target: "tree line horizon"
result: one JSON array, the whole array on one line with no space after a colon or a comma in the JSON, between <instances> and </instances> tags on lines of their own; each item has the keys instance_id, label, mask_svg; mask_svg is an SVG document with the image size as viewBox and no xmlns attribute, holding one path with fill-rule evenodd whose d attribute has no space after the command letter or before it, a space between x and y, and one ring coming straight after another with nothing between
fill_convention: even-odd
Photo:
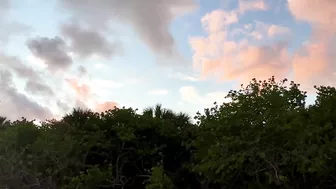
<instances>
[{"instance_id":1,"label":"tree line horizon","mask_svg":"<svg viewBox=\"0 0 336 189\"><path fill-rule=\"evenodd\" d=\"M195 114L194 121L190 115L165 108L160 104L146 108L139 114L138 109L119 107L100 113L85 109L76 108L58 120L54 119L42 121L39 125L25 118L12 121L0 116L0 188L15 189L217 189L327 189L336 187L336 88L329 86L313 86L316 90L316 100L310 104L306 104L307 92L301 90L299 84L285 79L277 81L274 77L261 81L253 78L248 85L229 91L226 97L231 100L221 104L214 102L213 106Z\"/></svg>"}]
</instances>

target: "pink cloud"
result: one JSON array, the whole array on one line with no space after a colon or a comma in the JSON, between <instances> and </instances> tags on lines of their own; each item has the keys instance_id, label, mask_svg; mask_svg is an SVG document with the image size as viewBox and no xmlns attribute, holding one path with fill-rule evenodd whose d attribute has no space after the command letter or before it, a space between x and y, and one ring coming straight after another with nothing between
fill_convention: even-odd
<instances>
[{"instance_id":1,"label":"pink cloud","mask_svg":"<svg viewBox=\"0 0 336 189\"><path fill-rule=\"evenodd\" d=\"M295 77L298 80L306 82L310 84L329 84L331 80L335 80L334 72L336 71L335 58L336 60L336 50L335 52L336 42L335 36L336 28L336 1L332 0L322 0L324 1L308 0L303 1L297 0L288 0L288 6L290 11L295 18L300 21L305 21L311 24L313 31L309 43L304 45L293 57L293 61Z\"/></svg>"},{"instance_id":2,"label":"pink cloud","mask_svg":"<svg viewBox=\"0 0 336 189\"><path fill-rule=\"evenodd\" d=\"M305 1L299 0L288 0L288 7L291 12L296 19L309 22L310 23L316 28L323 28L328 30L335 31L336 29L336 1L334 0L303 0Z\"/></svg>"},{"instance_id":3,"label":"pink cloud","mask_svg":"<svg viewBox=\"0 0 336 189\"><path fill-rule=\"evenodd\" d=\"M80 100L85 102L88 101L91 96L91 90L89 86L85 84L79 83L81 82L77 79L73 79L73 78L71 79L66 79L66 81L69 85L75 92L76 97Z\"/></svg>"},{"instance_id":4,"label":"pink cloud","mask_svg":"<svg viewBox=\"0 0 336 189\"><path fill-rule=\"evenodd\" d=\"M308 0L304 1L298 0L289 0L288 6L294 17L301 21L305 21L311 24L313 29L313 33L308 43L292 55L289 55L287 43L276 41L268 45L255 45L248 43L246 38L240 41L233 41L228 38L228 33L232 34L228 27L232 23L239 22L239 13L236 22L229 22L225 21L221 23L217 16L221 10L217 10L215 14L208 13L206 19L201 21L204 26L216 25L221 27L212 30L206 29L207 36L203 37L192 37L189 42L194 53L193 58L194 68L200 71L202 78L211 76L223 81L231 80L235 80L241 83L245 83L255 77L258 79L266 79L272 76L280 79L286 77L291 79L291 77L302 84L331 84L327 83L335 79L336 67L335 63L336 55L336 26L336 1L325 0L325 1ZM251 36L258 40L280 36L286 37L290 40L291 29L286 27L254 21L254 24L246 24L241 28L234 28L233 32L238 32L246 37ZM240 7L236 10L252 10L257 9L262 10L268 8L254 3L258 1L240 1Z\"/></svg>"},{"instance_id":5,"label":"pink cloud","mask_svg":"<svg viewBox=\"0 0 336 189\"><path fill-rule=\"evenodd\" d=\"M250 33L250 36L258 40L260 40L264 37L263 36L260 32L256 31L254 31Z\"/></svg>"},{"instance_id":6,"label":"pink cloud","mask_svg":"<svg viewBox=\"0 0 336 189\"><path fill-rule=\"evenodd\" d=\"M99 103L95 98L95 96L92 90L91 86L88 85L84 83L81 83L79 79L71 78L73 79L66 79L66 81L70 87L70 88L74 90L75 94L76 101L79 102L83 103L85 106L92 107L92 109L99 112L103 112L110 109L114 109L114 107L118 105L117 103L112 101L108 101L103 103Z\"/></svg>"},{"instance_id":7,"label":"pink cloud","mask_svg":"<svg viewBox=\"0 0 336 189\"><path fill-rule=\"evenodd\" d=\"M265 0L239 0L239 12L242 13L247 12L245 11L262 10L267 10L268 8L264 1Z\"/></svg>"},{"instance_id":8,"label":"pink cloud","mask_svg":"<svg viewBox=\"0 0 336 189\"><path fill-rule=\"evenodd\" d=\"M267 46L254 46L249 44L246 40L236 41L229 40L227 35L228 31L227 27L220 27L215 29L206 29L208 35L205 37L194 37L189 40L192 49L194 53L193 58L194 68L200 70L201 76L203 78L211 76L221 80L239 80L239 82L246 82L255 77L262 79L266 79L273 75L280 77L286 76L289 72L291 68L290 62L290 58L287 52L287 43L279 42L275 44ZM206 15L206 19L202 19L202 23L206 28L213 25L222 26L226 26L232 24L225 20L221 24L218 15L224 15L227 13L219 14L220 10L217 10L215 15L211 13ZM255 29L260 30L267 34L269 26L260 22L255 22ZM260 38L263 36L256 32L256 38ZM250 36L254 33L245 32Z\"/></svg>"},{"instance_id":9,"label":"pink cloud","mask_svg":"<svg viewBox=\"0 0 336 189\"><path fill-rule=\"evenodd\" d=\"M260 40L266 37L272 38L273 37L282 36L289 37L291 33L291 32L290 28L283 26L272 24L268 24L258 21L254 21L254 29L249 35L254 38Z\"/></svg>"},{"instance_id":10,"label":"pink cloud","mask_svg":"<svg viewBox=\"0 0 336 189\"><path fill-rule=\"evenodd\" d=\"M289 72L291 67L290 63L290 59L286 49L286 44L282 43L279 43L272 46L261 46L263 47L244 45L246 44L236 45L239 46L235 50L228 53L223 53L221 57L217 59L208 58L204 58L201 62L202 67L201 72L202 77L206 77L210 75L215 76L221 80L239 80L239 82L245 83L253 78L266 79L273 75L277 77L285 77Z\"/></svg>"},{"instance_id":11,"label":"pink cloud","mask_svg":"<svg viewBox=\"0 0 336 189\"><path fill-rule=\"evenodd\" d=\"M236 12L234 11L232 11L228 12L219 10L215 10L210 13L207 13L201 20L202 23L204 27L209 32L218 32L222 30L225 26L235 23L238 21L238 16Z\"/></svg>"},{"instance_id":12,"label":"pink cloud","mask_svg":"<svg viewBox=\"0 0 336 189\"><path fill-rule=\"evenodd\" d=\"M286 27L276 25L272 25L268 28L267 33L269 37L272 37L280 35L287 35L291 33L290 29Z\"/></svg>"},{"instance_id":13,"label":"pink cloud","mask_svg":"<svg viewBox=\"0 0 336 189\"><path fill-rule=\"evenodd\" d=\"M304 45L300 52L298 52L293 56L293 60L294 76L295 80L304 84L314 85L318 84L333 85L335 84L335 76L334 74L336 70L335 59L336 58L335 51L336 44L331 41L329 42L321 40L322 41L316 41Z\"/></svg>"},{"instance_id":14,"label":"pink cloud","mask_svg":"<svg viewBox=\"0 0 336 189\"><path fill-rule=\"evenodd\" d=\"M116 109L114 108L118 106L119 105L115 102L109 101L111 102L99 103L97 104L95 110L99 112L103 112L111 109Z\"/></svg>"}]
</instances>

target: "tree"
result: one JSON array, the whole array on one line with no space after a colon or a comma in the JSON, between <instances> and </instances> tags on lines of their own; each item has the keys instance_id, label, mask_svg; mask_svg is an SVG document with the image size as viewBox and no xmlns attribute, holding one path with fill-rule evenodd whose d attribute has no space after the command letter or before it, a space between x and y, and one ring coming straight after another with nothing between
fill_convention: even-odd
<instances>
[{"instance_id":1,"label":"tree","mask_svg":"<svg viewBox=\"0 0 336 189\"><path fill-rule=\"evenodd\" d=\"M232 89L226 98L231 98L231 103L225 103L220 106L216 105L210 109L206 109L203 115L199 113L196 117L200 128L194 143L197 150L194 157L195 164L194 169L206 180L210 180L212 184L232 188L330 188L336 181L332 174L336 170L329 165L334 165L331 161L335 158L334 147L334 123L336 95L335 88L322 87L318 88L318 95L316 103L311 106L306 106L305 100L306 92L300 90L299 85L293 82L287 85L285 80L277 83L273 77L266 81L258 81L254 79L246 86L237 91ZM327 110L332 113L324 115ZM326 139L322 143L321 139Z\"/></svg>"},{"instance_id":2,"label":"tree","mask_svg":"<svg viewBox=\"0 0 336 189\"><path fill-rule=\"evenodd\" d=\"M8 118L0 116L0 128L3 129L7 128L10 124L10 121L6 119Z\"/></svg>"},{"instance_id":3,"label":"tree","mask_svg":"<svg viewBox=\"0 0 336 189\"><path fill-rule=\"evenodd\" d=\"M0 187L11 189L76 189L80 188L129 189L239 189L248 188L323 189L334 188L336 184L336 88L323 86L315 87L318 95L314 104L306 105L306 92L300 90L298 84L284 80L278 82L273 78L263 81L252 80L248 85L229 92L226 98L230 98L229 102L221 104L214 103L213 108L205 109L203 114L197 113L196 117L197 123L193 124L189 116L183 113L177 113L158 104L139 113L133 108L118 108L99 113L89 110L75 109L60 120L46 120L39 126L24 118L14 121L7 121L4 117L0 117L0 125L5 126L0 133Z\"/></svg>"},{"instance_id":4,"label":"tree","mask_svg":"<svg viewBox=\"0 0 336 189\"><path fill-rule=\"evenodd\" d=\"M273 77L266 81L258 81L254 79L247 86L237 90L230 91L226 98L230 98L231 102L225 103L220 106L216 105L209 109L205 109L204 116L199 113L196 117L198 120L200 129L198 135L195 140L194 144L198 150L195 155L195 170L211 180L215 183L223 184L231 188L275 188L286 184L290 173L294 168L290 161L291 157L290 152L296 148L296 140L300 135L299 131L303 124L294 125L296 118L300 117L301 111L305 109L305 101L306 93L299 90L298 85L293 82L287 88L285 80L277 83Z\"/></svg>"}]
</instances>

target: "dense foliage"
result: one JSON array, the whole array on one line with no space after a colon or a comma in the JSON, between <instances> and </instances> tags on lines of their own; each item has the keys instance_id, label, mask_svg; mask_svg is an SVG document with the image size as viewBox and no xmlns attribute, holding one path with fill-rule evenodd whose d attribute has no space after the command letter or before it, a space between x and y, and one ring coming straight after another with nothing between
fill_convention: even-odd
<instances>
[{"instance_id":1,"label":"dense foliage","mask_svg":"<svg viewBox=\"0 0 336 189\"><path fill-rule=\"evenodd\" d=\"M299 85L285 80L278 82L271 78L266 81L252 80L249 85L230 91L227 97L231 102L219 105L215 103L213 107L195 116L197 123L192 123L188 115L163 108L159 105L146 109L141 114L131 108L118 108L101 113L97 113L87 110L75 109L60 120L47 120L40 127L25 119L14 121L8 121L4 118L0 117L0 188L16 189L93 189L97 188L116 189L260 189L278 188L295 189L336 188L336 89L332 87L315 87L317 91L316 101L311 105L306 104L306 93L299 89Z\"/></svg>"}]
</instances>

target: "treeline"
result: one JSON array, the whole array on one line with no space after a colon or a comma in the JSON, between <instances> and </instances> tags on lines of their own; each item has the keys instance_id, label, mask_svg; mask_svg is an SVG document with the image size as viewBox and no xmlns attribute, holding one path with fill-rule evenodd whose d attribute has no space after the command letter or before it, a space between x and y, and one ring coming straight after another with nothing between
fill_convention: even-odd
<instances>
[{"instance_id":1,"label":"treeline","mask_svg":"<svg viewBox=\"0 0 336 189\"><path fill-rule=\"evenodd\" d=\"M102 113L97 113L87 110L75 109L60 120L48 120L37 126L31 121L24 119L11 122L3 118L0 121L1 126L0 137L0 188L17 189L215 189L315 189L336 188L336 89L332 87L315 87L317 91L316 101L311 105L305 104L306 93L299 89L299 85L285 80L276 83L274 77L266 81L258 81L254 79L247 85L238 90L231 90L227 97L232 101L219 105L214 103L213 107L195 116L197 123L192 123L189 115L174 112L158 105L139 113L133 108L123 108L111 110Z\"/></svg>"}]
</instances>

